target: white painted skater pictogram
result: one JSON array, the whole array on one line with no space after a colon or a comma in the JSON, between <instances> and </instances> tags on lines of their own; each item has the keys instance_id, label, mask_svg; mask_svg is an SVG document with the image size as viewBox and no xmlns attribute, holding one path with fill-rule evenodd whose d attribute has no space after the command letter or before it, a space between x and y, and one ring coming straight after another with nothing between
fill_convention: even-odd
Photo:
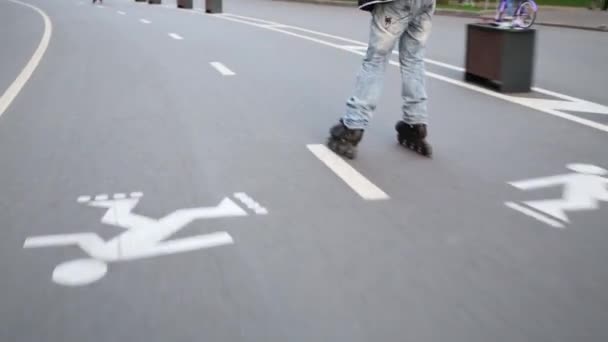
<instances>
[{"instance_id":1,"label":"white painted skater pictogram","mask_svg":"<svg viewBox=\"0 0 608 342\"><path fill-rule=\"evenodd\" d=\"M89 258L67 261L57 266L53 272L53 281L64 286L78 286L90 284L104 277L107 272L109 263L180 253L235 243L227 232L218 232L173 240L166 240L195 220L217 218L247 216L248 213L227 196L217 206L175 210L159 220L133 213L143 194L138 192L128 194L114 194L111 199L109 195L82 196L76 201L89 206L103 208L107 210L100 222L127 230L106 242L98 234L89 232L72 234L29 237L25 241L23 247L28 248L76 246L83 250ZM239 193L238 199L246 198L250 208L254 206L256 214L267 214L268 211L244 193Z\"/></svg>"},{"instance_id":2,"label":"white painted skater pictogram","mask_svg":"<svg viewBox=\"0 0 608 342\"><path fill-rule=\"evenodd\" d=\"M525 201L520 204L509 202L504 203L509 207L558 228L565 228L564 223L570 223L567 212L585 211L599 209L601 201L608 202L608 178L602 176L608 175L608 170L589 164L569 164L566 168L575 172L566 174L511 182L508 184L525 191L560 186L564 189L562 198L530 201Z\"/></svg>"}]
</instances>

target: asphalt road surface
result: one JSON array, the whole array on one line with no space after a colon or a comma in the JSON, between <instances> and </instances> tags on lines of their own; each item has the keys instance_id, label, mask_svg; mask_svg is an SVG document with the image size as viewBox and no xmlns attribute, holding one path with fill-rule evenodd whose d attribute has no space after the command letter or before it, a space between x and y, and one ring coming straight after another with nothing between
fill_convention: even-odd
<instances>
[{"instance_id":1,"label":"asphalt road surface","mask_svg":"<svg viewBox=\"0 0 608 342\"><path fill-rule=\"evenodd\" d=\"M381 103L356 160L345 162L323 148L328 129L342 113L365 48L369 15L354 9L258 0L226 0L223 15L204 14L198 1L196 10L176 10L174 2L152 5L124 0L106 0L102 7L80 0L0 0L0 342L212 341L308 342L312 341L521 342L608 342L608 188L603 170L608 168L608 116L607 79L608 37L606 33L538 27L534 93L505 95L462 82L466 19L436 17L427 55L431 142L436 153L432 160L421 157L397 145L392 125L399 119L399 70L389 66Z\"/></svg>"}]
</instances>

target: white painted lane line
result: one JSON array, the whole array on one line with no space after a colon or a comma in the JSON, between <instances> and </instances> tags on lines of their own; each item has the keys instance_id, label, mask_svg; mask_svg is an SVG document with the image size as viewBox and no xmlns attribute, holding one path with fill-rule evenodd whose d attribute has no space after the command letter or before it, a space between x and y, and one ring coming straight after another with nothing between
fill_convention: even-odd
<instances>
[{"instance_id":1,"label":"white painted lane line","mask_svg":"<svg viewBox=\"0 0 608 342\"><path fill-rule=\"evenodd\" d=\"M306 147L320 160L340 178L365 200L386 200L390 198L388 195L361 174L340 157L330 150L325 145L319 144L311 144Z\"/></svg>"},{"instance_id":2,"label":"white painted lane line","mask_svg":"<svg viewBox=\"0 0 608 342\"><path fill-rule=\"evenodd\" d=\"M169 33L168 35L172 38L176 40L184 40L182 39L184 38L179 35L175 33Z\"/></svg>"},{"instance_id":3,"label":"white painted lane line","mask_svg":"<svg viewBox=\"0 0 608 342\"><path fill-rule=\"evenodd\" d=\"M52 23L47 14L37 7L17 0L8 0L14 3L24 6L34 10L43 18L44 24L44 32L37 48L32 56L24 68L21 72L0 98L0 118L8 108L12 102L18 95L28 81L39 64L47 49L52 35Z\"/></svg>"},{"instance_id":4,"label":"white painted lane line","mask_svg":"<svg viewBox=\"0 0 608 342\"><path fill-rule=\"evenodd\" d=\"M142 23L146 24L150 24L152 22L146 19L140 19L139 21Z\"/></svg>"},{"instance_id":5,"label":"white painted lane line","mask_svg":"<svg viewBox=\"0 0 608 342\"><path fill-rule=\"evenodd\" d=\"M533 109L551 115L608 133L608 125L567 113L565 110L598 114L608 114L608 106L590 102L570 96L536 87L531 90L565 100L563 101L547 101L540 99L514 96L501 93L462 81L431 72L426 72L428 77L440 80L451 84ZM359 55L364 56L366 44L362 42L325 33L250 17L226 13L211 16L222 19L270 30L349 52ZM463 68L425 58L425 62L456 71L463 71ZM293 32L297 31L346 43L347 45L331 42L307 35ZM399 67L399 63L391 60L389 64Z\"/></svg>"},{"instance_id":6,"label":"white painted lane line","mask_svg":"<svg viewBox=\"0 0 608 342\"><path fill-rule=\"evenodd\" d=\"M105 8L105 6L101 5L96 5L96 7L101 8Z\"/></svg>"},{"instance_id":7,"label":"white painted lane line","mask_svg":"<svg viewBox=\"0 0 608 342\"><path fill-rule=\"evenodd\" d=\"M558 221L545 216L521 205L513 202L505 202L505 205L510 208L530 217L537 219L537 220L556 228L563 229L565 228L563 224Z\"/></svg>"},{"instance_id":8,"label":"white painted lane line","mask_svg":"<svg viewBox=\"0 0 608 342\"><path fill-rule=\"evenodd\" d=\"M223 75L226 76L231 76L236 75L236 74L220 62L211 62L210 65Z\"/></svg>"},{"instance_id":9,"label":"white painted lane line","mask_svg":"<svg viewBox=\"0 0 608 342\"><path fill-rule=\"evenodd\" d=\"M117 14L122 15L126 15L126 12L121 11L117 11Z\"/></svg>"}]
</instances>

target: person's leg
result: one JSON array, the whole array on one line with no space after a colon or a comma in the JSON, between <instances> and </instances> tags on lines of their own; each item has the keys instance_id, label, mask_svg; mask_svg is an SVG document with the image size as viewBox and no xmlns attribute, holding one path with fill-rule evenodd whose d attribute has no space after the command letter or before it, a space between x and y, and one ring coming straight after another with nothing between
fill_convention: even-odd
<instances>
[{"instance_id":1,"label":"person's leg","mask_svg":"<svg viewBox=\"0 0 608 342\"><path fill-rule=\"evenodd\" d=\"M432 28L432 17L434 10L434 4L431 0L421 8L419 14L414 17L410 23L408 29L402 36L399 45L401 74L402 78L403 120L397 124L396 128L399 133L399 142L425 155L430 156L432 152L430 147L426 142L428 115L424 57L425 47Z\"/></svg>"},{"instance_id":2,"label":"person's leg","mask_svg":"<svg viewBox=\"0 0 608 342\"><path fill-rule=\"evenodd\" d=\"M399 44L399 56L401 75L402 79L403 119L407 124L427 124L427 98L425 77L425 64L424 59L426 43L431 31L432 25L432 7L412 20L406 32L401 36Z\"/></svg>"},{"instance_id":3,"label":"person's leg","mask_svg":"<svg viewBox=\"0 0 608 342\"><path fill-rule=\"evenodd\" d=\"M384 74L388 60L397 40L407 28L410 17L408 4L412 0L395 0L394 2L375 5L372 16L369 43L366 55L357 76L353 95L346 101L346 111L338 124L333 127L330 132L329 147L337 153L350 158L355 158L355 148L363 136L363 130L368 126L382 91Z\"/></svg>"},{"instance_id":4,"label":"person's leg","mask_svg":"<svg viewBox=\"0 0 608 342\"><path fill-rule=\"evenodd\" d=\"M506 14L508 18L513 18L516 8L516 0L507 0L507 5L505 13Z\"/></svg>"},{"instance_id":5,"label":"person's leg","mask_svg":"<svg viewBox=\"0 0 608 342\"><path fill-rule=\"evenodd\" d=\"M397 0L391 3L377 4L372 13L369 43L366 55L357 76L354 93L347 101L347 106L343 121L346 126L353 129L362 129L366 128L373 114L382 91L384 75L387 63L397 40L407 28L409 17L403 10L405 0Z\"/></svg>"}]
</instances>

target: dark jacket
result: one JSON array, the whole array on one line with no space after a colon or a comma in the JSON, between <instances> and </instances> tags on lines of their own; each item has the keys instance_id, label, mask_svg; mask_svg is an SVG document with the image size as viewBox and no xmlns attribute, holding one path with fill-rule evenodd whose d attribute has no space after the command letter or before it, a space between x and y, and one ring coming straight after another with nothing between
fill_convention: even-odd
<instances>
[{"instance_id":1,"label":"dark jacket","mask_svg":"<svg viewBox=\"0 0 608 342\"><path fill-rule=\"evenodd\" d=\"M367 11L372 11L375 4L389 2L395 1L393 0L358 0L359 9Z\"/></svg>"}]
</instances>

